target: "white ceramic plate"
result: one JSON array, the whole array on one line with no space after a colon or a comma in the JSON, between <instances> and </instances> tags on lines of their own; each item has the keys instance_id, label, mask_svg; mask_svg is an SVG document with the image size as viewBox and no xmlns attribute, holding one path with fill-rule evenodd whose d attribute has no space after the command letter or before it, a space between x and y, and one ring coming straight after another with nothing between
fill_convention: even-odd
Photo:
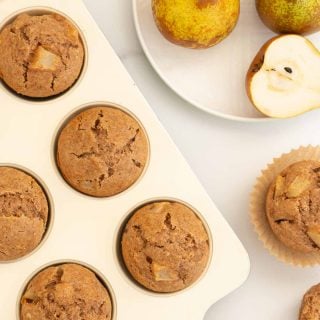
<instances>
[{"instance_id":1,"label":"white ceramic plate","mask_svg":"<svg viewBox=\"0 0 320 320\"><path fill-rule=\"evenodd\" d=\"M229 37L214 47L204 50L197 50L180 47L170 43L161 35L156 26L153 19L151 5L151 0L133 0L133 7L135 23L139 39L145 53L155 70L168 86L184 99L193 105L207 112L224 118L241 121L261 121L269 119L260 114L251 104L246 94L245 87L245 78L247 70L253 58L264 43L275 35L263 25L256 11L254 1L245 0L241 1L241 11L240 18L236 27ZM317 45L320 45L320 38L313 35L310 39Z\"/></svg>"}]
</instances>

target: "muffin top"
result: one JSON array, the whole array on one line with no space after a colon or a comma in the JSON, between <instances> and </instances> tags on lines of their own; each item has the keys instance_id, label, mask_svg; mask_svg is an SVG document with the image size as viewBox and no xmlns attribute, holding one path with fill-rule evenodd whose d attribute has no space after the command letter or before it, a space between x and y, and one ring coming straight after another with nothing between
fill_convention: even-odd
<instances>
[{"instance_id":1,"label":"muffin top","mask_svg":"<svg viewBox=\"0 0 320 320\"><path fill-rule=\"evenodd\" d=\"M125 190L133 184L139 177L142 173L146 164L148 157L148 144L146 136L144 132L137 121L126 113L116 108L105 106L98 106L87 109L71 119L62 130L58 138L57 145L57 155L56 153L57 164L65 180L74 188L79 191L88 195L99 197L105 197L117 194Z\"/></svg>"},{"instance_id":2,"label":"muffin top","mask_svg":"<svg viewBox=\"0 0 320 320\"><path fill-rule=\"evenodd\" d=\"M46 196L43 190L34 178L20 170L8 167L0 167L0 261L8 261L22 257L29 253L36 248L41 241L45 232L48 218L48 204Z\"/></svg>"},{"instance_id":3,"label":"muffin top","mask_svg":"<svg viewBox=\"0 0 320 320\"><path fill-rule=\"evenodd\" d=\"M320 162L311 160L294 163L290 166L281 172L271 184L267 195L266 206L266 212L269 223L274 233L282 243L294 250L307 253L312 252L319 252L320 242Z\"/></svg>"},{"instance_id":4,"label":"muffin top","mask_svg":"<svg viewBox=\"0 0 320 320\"><path fill-rule=\"evenodd\" d=\"M157 292L173 292L181 290L189 286L199 278L207 266L210 251L208 234L202 222L191 209L182 204L174 202L156 202L144 206L136 211L127 224L122 235L122 254L126 267L136 281L148 289Z\"/></svg>"},{"instance_id":5,"label":"muffin top","mask_svg":"<svg viewBox=\"0 0 320 320\"><path fill-rule=\"evenodd\" d=\"M88 269L77 264L62 264L62 265L46 268L35 276L29 283L22 297L20 313L21 320L52 320L56 319L63 320L77 319L96 320L110 320L112 317L112 306L111 299L107 290L98 279L94 273Z\"/></svg>"},{"instance_id":6,"label":"muffin top","mask_svg":"<svg viewBox=\"0 0 320 320\"><path fill-rule=\"evenodd\" d=\"M73 24L63 17L57 14L49 14L37 16L31 16L27 14L21 14L11 23L4 27L0 34L0 76L9 87L19 94L30 97L37 98L41 98L53 96L66 91L76 80L79 76L83 65L84 57L84 48L77 30Z\"/></svg>"},{"instance_id":7,"label":"muffin top","mask_svg":"<svg viewBox=\"0 0 320 320\"><path fill-rule=\"evenodd\" d=\"M303 299L301 306L299 320L315 320L320 319L320 284L318 284L309 289L304 296Z\"/></svg>"}]
</instances>

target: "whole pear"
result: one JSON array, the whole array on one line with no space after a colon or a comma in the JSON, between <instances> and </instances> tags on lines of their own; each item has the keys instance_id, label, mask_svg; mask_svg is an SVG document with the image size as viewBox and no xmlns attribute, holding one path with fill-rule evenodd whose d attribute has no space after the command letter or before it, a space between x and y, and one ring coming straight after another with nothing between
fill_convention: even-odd
<instances>
[{"instance_id":1,"label":"whole pear","mask_svg":"<svg viewBox=\"0 0 320 320\"><path fill-rule=\"evenodd\" d=\"M175 44L191 48L207 48L216 44L229 35L236 25L239 16L240 8L240 0L152 0L152 5L153 15L158 28L165 38Z\"/></svg>"},{"instance_id":2,"label":"whole pear","mask_svg":"<svg viewBox=\"0 0 320 320\"><path fill-rule=\"evenodd\" d=\"M256 0L256 7L260 17L266 26L277 33L309 34L320 30L320 0Z\"/></svg>"}]
</instances>

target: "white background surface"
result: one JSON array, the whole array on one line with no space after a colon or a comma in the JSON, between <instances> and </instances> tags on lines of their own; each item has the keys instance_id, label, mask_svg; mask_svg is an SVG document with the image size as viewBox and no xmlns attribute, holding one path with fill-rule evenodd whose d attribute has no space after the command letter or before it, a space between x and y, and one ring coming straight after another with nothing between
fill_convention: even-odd
<instances>
[{"instance_id":1,"label":"white background surface","mask_svg":"<svg viewBox=\"0 0 320 320\"><path fill-rule=\"evenodd\" d=\"M251 274L247 282L239 289L210 308L204 320L232 320L236 319L257 320L297 320L300 300L305 290L314 284L320 282L320 267L302 269L280 263L265 250L251 227L248 217L248 197L254 183L260 171L272 158L301 145L320 144L320 109L294 119L255 124L239 123L219 119L197 110L179 98L163 83L152 69L144 55L138 42L133 25L131 0L84 0L88 8L143 93L213 200L222 212L248 250L251 260Z\"/></svg>"}]
</instances>

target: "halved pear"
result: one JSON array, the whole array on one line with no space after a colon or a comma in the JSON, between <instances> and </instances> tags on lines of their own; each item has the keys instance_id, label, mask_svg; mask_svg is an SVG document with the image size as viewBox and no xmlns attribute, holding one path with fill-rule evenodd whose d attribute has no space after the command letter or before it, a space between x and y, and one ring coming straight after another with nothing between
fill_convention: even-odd
<instances>
[{"instance_id":1,"label":"halved pear","mask_svg":"<svg viewBox=\"0 0 320 320\"><path fill-rule=\"evenodd\" d=\"M320 107L320 53L316 47L308 40L302 36L290 34L276 37L268 41L260 50L254 59L248 71L246 81L246 87L249 98L255 107L261 112L269 117L282 118L292 117Z\"/></svg>"}]
</instances>

